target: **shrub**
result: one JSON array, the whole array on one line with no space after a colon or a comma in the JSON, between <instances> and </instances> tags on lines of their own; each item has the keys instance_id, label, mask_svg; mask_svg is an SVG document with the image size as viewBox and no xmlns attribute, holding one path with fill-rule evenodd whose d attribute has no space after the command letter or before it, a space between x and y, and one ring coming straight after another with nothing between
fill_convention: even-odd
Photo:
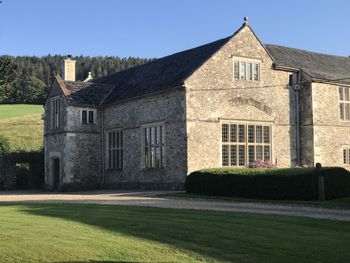
<instances>
[{"instance_id":1,"label":"shrub","mask_svg":"<svg viewBox=\"0 0 350 263\"><path fill-rule=\"evenodd\" d=\"M276 168L276 165L270 161L256 160L250 163L249 164L249 168Z\"/></svg>"},{"instance_id":2,"label":"shrub","mask_svg":"<svg viewBox=\"0 0 350 263\"><path fill-rule=\"evenodd\" d=\"M230 168L220 168L218 169L209 169L197 171L192 173L187 177L185 185L186 192L206 195L229 196L250 198L292 200L318 200L318 178L315 174L315 168L268 169L260 168L253 169L247 168L238 169ZM342 168L334 167L325 167L321 169L321 173L325 178L325 193L326 199L330 199L350 196L350 172Z\"/></svg>"},{"instance_id":3,"label":"shrub","mask_svg":"<svg viewBox=\"0 0 350 263\"><path fill-rule=\"evenodd\" d=\"M8 139L5 137L1 135L0 136L0 155L1 153L5 153L9 152L10 148L10 144Z\"/></svg>"}]
</instances>

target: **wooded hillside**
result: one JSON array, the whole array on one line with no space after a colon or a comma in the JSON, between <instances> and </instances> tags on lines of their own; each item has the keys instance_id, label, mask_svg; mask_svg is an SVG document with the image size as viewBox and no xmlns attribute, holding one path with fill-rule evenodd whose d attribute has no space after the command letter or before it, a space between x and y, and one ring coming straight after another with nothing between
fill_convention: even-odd
<instances>
[{"instance_id":1,"label":"wooded hillside","mask_svg":"<svg viewBox=\"0 0 350 263\"><path fill-rule=\"evenodd\" d=\"M53 56L49 55L44 57L16 56L18 57L4 56L0 56L0 103L19 103L40 104L44 103L45 98L50 85L52 77L57 74L61 75L61 63L65 57L58 55ZM76 80L83 80L88 76L88 72L91 72L94 78L105 76L116 72L148 62L150 59L137 58L133 57L126 58L114 57L99 57L80 56L72 58L77 60L76 67Z\"/></svg>"}]
</instances>

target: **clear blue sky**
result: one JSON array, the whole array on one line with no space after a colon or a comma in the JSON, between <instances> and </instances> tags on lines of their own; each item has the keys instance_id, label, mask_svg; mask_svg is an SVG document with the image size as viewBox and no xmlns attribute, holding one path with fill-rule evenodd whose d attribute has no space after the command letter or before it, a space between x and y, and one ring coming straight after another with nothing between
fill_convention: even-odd
<instances>
[{"instance_id":1,"label":"clear blue sky","mask_svg":"<svg viewBox=\"0 0 350 263\"><path fill-rule=\"evenodd\" d=\"M6 54L13 55L38 55L57 54L88 55L92 56L105 55L151 57L159 57L200 45L230 35L239 28L243 21L243 16L248 16L253 29L264 43L277 44L319 52L346 56L350 55L350 1L346 0L302 0L285 1L279 0L127 0L2 0L0 7L0 55Z\"/></svg>"}]
</instances>

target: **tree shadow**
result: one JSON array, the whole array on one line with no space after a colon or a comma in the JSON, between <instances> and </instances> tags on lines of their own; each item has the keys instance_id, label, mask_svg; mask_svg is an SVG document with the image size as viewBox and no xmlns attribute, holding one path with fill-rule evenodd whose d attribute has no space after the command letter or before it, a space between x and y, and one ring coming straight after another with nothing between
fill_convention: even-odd
<instances>
[{"instance_id":1,"label":"tree shadow","mask_svg":"<svg viewBox=\"0 0 350 263\"><path fill-rule=\"evenodd\" d=\"M112 232L124 234L135 237L154 241L173 246L184 251L191 251L203 256L218 260L233 261L235 255L243 253L241 251L235 251L232 235L229 230L233 232L236 218L243 217L238 214L227 213L224 217L222 213L206 211L206 212L188 210L122 206L110 205L78 204L20 204L25 207L21 211L29 214L49 217L60 218L98 227ZM241 240L238 248L242 248L243 244L251 245L248 240ZM82 261L85 262L118 262L116 261ZM270 220L266 220L266 224L270 224ZM73 263L79 263L79 261Z\"/></svg>"}]
</instances>

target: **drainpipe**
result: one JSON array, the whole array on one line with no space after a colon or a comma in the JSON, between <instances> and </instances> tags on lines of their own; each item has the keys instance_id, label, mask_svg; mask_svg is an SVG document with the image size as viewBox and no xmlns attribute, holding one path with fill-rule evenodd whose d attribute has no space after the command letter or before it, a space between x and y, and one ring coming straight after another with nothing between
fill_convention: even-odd
<instances>
[{"instance_id":1,"label":"drainpipe","mask_svg":"<svg viewBox=\"0 0 350 263\"><path fill-rule=\"evenodd\" d=\"M105 108L101 107L101 116L102 114L101 121L101 157L102 173L101 184L101 188L105 187L104 186L105 176L105 165L104 142L104 109Z\"/></svg>"},{"instance_id":2,"label":"drainpipe","mask_svg":"<svg viewBox=\"0 0 350 263\"><path fill-rule=\"evenodd\" d=\"M293 85L294 91L295 91L296 103L296 146L297 162L297 166L301 166L300 151L300 123L299 99L300 90L301 78L301 69L297 74L297 84Z\"/></svg>"}]
</instances>

